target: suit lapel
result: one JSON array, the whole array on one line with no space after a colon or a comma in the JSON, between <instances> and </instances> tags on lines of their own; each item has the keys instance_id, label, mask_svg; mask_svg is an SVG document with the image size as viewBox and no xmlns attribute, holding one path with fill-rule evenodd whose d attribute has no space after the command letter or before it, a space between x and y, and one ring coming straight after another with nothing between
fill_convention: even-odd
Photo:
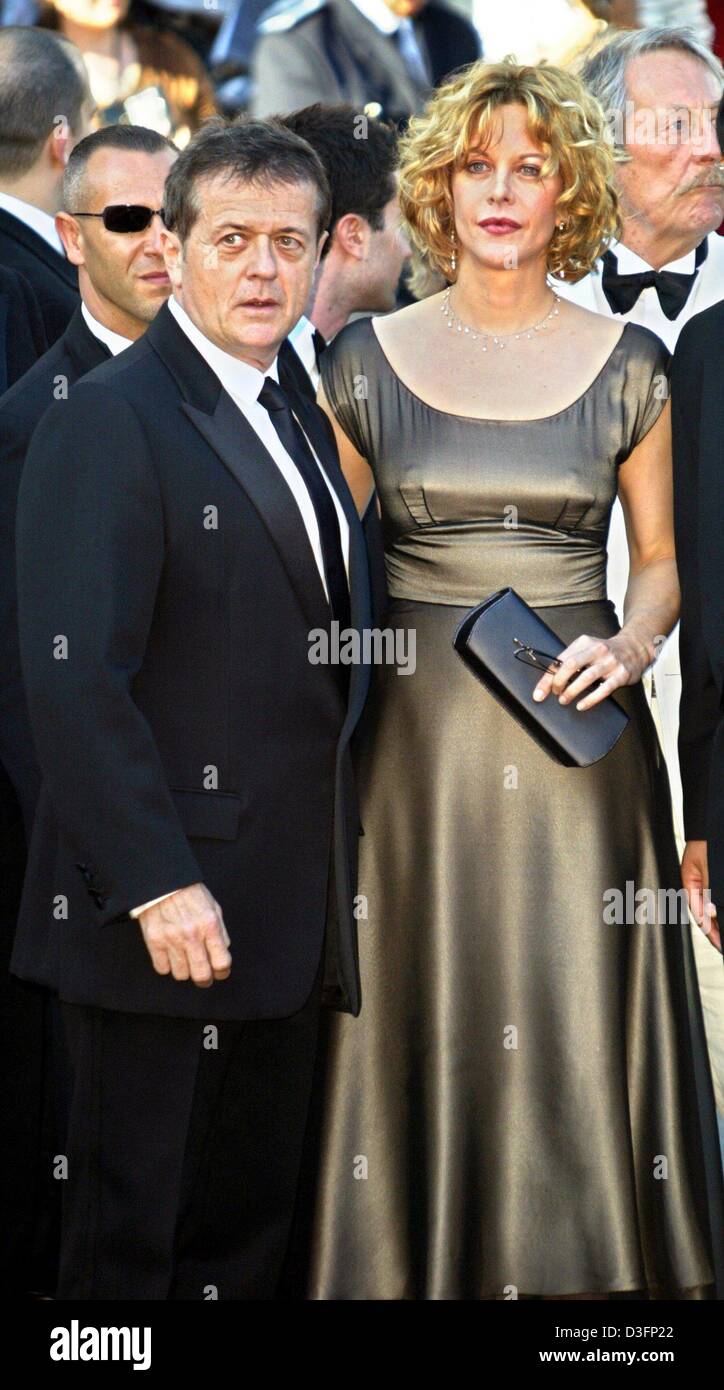
<instances>
[{"instance_id":1,"label":"suit lapel","mask_svg":"<svg viewBox=\"0 0 724 1390\"><path fill-rule=\"evenodd\" d=\"M393 36L381 33L358 9L345 3L341 4L331 0L336 23L346 39L358 70L364 73L368 83L376 84L394 95L396 106L401 110L417 111L428 97L428 88L414 80L407 68Z\"/></svg>"},{"instance_id":2,"label":"suit lapel","mask_svg":"<svg viewBox=\"0 0 724 1390\"><path fill-rule=\"evenodd\" d=\"M298 507L274 460L264 447L256 433L228 394L222 389L213 413L209 414L188 402L182 404L185 413L247 494L268 529L300 603L310 629L327 626L329 622L329 608L306 530Z\"/></svg>"},{"instance_id":3,"label":"suit lapel","mask_svg":"<svg viewBox=\"0 0 724 1390\"><path fill-rule=\"evenodd\" d=\"M275 462L241 411L222 387L219 380L164 305L145 336L175 378L183 396L182 410L246 493L267 528L300 605L309 630L329 627L330 611L309 538L298 507ZM285 383L293 408L338 495L350 528L350 558L351 622L359 631L370 623L369 581L364 537L355 506L341 472L334 443L323 416L314 403ZM361 711L370 673L359 666L352 666L347 718Z\"/></svg>"},{"instance_id":4,"label":"suit lapel","mask_svg":"<svg viewBox=\"0 0 724 1390\"><path fill-rule=\"evenodd\" d=\"M110 351L89 329L79 306L74 313L63 336L63 345L71 358L80 378L94 368L110 358Z\"/></svg>"}]
</instances>

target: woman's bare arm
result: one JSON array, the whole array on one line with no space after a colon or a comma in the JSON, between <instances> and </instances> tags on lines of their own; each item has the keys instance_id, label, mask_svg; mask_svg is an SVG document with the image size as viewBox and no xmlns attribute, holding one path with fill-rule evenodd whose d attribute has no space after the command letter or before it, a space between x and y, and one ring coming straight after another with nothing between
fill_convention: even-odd
<instances>
[{"instance_id":1,"label":"woman's bare arm","mask_svg":"<svg viewBox=\"0 0 724 1390\"><path fill-rule=\"evenodd\" d=\"M343 430L336 417L321 385L317 397L317 404L322 408L332 424L336 438L342 470L355 502L359 515L363 516L366 511L374 490L374 478L369 464L357 450Z\"/></svg>"},{"instance_id":2,"label":"woman's bare arm","mask_svg":"<svg viewBox=\"0 0 724 1390\"><path fill-rule=\"evenodd\" d=\"M655 650L656 639L668 635L679 617L680 592L676 565L673 520L673 491L671 449L671 413L668 401L656 423L619 469L619 495L624 513L630 560L630 574L625 599L623 632Z\"/></svg>"}]
</instances>

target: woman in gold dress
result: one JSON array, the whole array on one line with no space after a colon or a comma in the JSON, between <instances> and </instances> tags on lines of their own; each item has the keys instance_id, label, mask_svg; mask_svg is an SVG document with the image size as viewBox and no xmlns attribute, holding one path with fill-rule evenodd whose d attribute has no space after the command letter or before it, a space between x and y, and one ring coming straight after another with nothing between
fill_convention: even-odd
<instances>
[{"instance_id":1,"label":"woman in gold dress","mask_svg":"<svg viewBox=\"0 0 724 1390\"><path fill-rule=\"evenodd\" d=\"M557 300L551 276L575 280L588 271L619 224L603 113L574 76L559 69L476 64L441 88L404 138L401 168L402 207L418 250L448 281L448 289L384 318L356 321L342 331L323 357L323 402L337 433L343 467L362 512L376 483L384 526L391 626L415 630L415 675L378 665L360 743L360 1017L332 1016L326 1040L307 1297L319 1299L490 1299L537 1297L711 1298L721 1267L721 1182L713 1099L687 922L630 913L632 892L680 887L666 770L639 678L677 618L679 598L672 531L667 351L654 335ZM468 608L510 584L567 644L559 674L539 676L541 695L589 708L614 691L631 720L612 752L592 767L571 770L552 761L462 664L451 642ZM618 492L627 522L631 572L623 628L605 594L606 540L611 505Z\"/></svg>"}]
</instances>

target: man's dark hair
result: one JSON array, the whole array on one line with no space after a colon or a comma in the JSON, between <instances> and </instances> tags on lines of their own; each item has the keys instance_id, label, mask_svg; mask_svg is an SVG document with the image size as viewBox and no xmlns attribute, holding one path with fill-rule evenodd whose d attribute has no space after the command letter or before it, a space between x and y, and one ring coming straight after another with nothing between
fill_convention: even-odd
<instances>
[{"instance_id":1,"label":"man's dark hair","mask_svg":"<svg viewBox=\"0 0 724 1390\"><path fill-rule=\"evenodd\" d=\"M281 184L309 183L315 188L317 196L318 233L328 229L331 211L331 195L323 165L310 145L275 120L263 121L242 117L231 122L217 117L208 121L182 152L169 174L164 194L164 221L167 228L176 233L182 243L186 240L200 212L196 190L199 179L224 174L231 181L253 182L269 187Z\"/></svg>"},{"instance_id":2,"label":"man's dark hair","mask_svg":"<svg viewBox=\"0 0 724 1390\"><path fill-rule=\"evenodd\" d=\"M155 131L141 126L125 125L116 125L102 128L86 137L75 146L69 157L63 180L63 209L70 213L81 210L81 202L84 196L83 186L86 169L91 158L100 149L109 148L117 150L139 152L153 155L168 150L176 152L177 148L171 140Z\"/></svg>"},{"instance_id":3,"label":"man's dark hair","mask_svg":"<svg viewBox=\"0 0 724 1390\"><path fill-rule=\"evenodd\" d=\"M397 132L393 126L362 114L352 105L315 103L281 118L285 127L308 142L317 153L326 171L332 194L332 210L329 239L323 248L323 256L329 250L337 222L346 214L353 213L364 218L374 230L381 230L384 222L384 208L396 192L394 173L397 166Z\"/></svg>"},{"instance_id":4,"label":"man's dark hair","mask_svg":"<svg viewBox=\"0 0 724 1390\"><path fill-rule=\"evenodd\" d=\"M78 129L82 105L89 95L88 82L79 52L60 35L37 28L14 26L0 30L0 178L16 179L30 170L39 158L46 141L59 121L64 120L72 133Z\"/></svg>"}]
</instances>

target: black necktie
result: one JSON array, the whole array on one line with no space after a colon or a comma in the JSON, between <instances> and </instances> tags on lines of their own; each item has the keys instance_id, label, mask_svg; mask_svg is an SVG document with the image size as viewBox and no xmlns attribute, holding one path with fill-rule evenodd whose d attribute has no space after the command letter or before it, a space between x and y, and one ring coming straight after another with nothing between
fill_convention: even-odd
<instances>
[{"instance_id":1,"label":"black necktie","mask_svg":"<svg viewBox=\"0 0 724 1390\"><path fill-rule=\"evenodd\" d=\"M643 289L655 287L662 311L669 321L676 319L686 304L698 272L708 253L708 243L706 239L696 249L694 272L688 275L664 270L658 271L650 270L636 273L624 274L618 272L616 255L609 250L603 254L602 288L608 303L614 313L623 314L630 312L636 303Z\"/></svg>"},{"instance_id":2,"label":"black necktie","mask_svg":"<svg viewBox=\"0 0 724 1390\"><path fill-rule=\"evenodd\" d=\"M332 617L340 623L340 630L348 629L350 624L350 598L342 548L339 520L333 499L300 425L293 414L285 392L272 378L266 377L258 398L260 404L268 411L271 421L284 448L294 463L306 485L316 514Z\"/></svg>"},{"instance_id":3,"label":"black necktie","mask_svg":"<svg viewBox=\"0 0 724 1390\"><path fill-rule=\"evenodd\" d=\"M320 362L321 356L327 345L326 341L320 331L314 327L312 338L317 369L320 370Z\"/></svg>"}]
</instances>

